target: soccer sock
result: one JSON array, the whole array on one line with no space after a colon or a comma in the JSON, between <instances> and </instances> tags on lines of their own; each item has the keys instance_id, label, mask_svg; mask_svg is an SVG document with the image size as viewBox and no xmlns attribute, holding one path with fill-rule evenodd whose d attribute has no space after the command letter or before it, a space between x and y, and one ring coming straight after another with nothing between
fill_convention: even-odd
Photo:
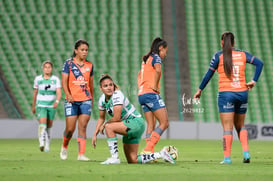
<instances>
[{"instance_id":1,"label":"soccer sock","mask_svg":"<svg viewBox=\"0 0 273 181\"><path fill-rule=\"evenodd\" d=\"M118 141L117 137L112 137L114 138L107 138L107 141L110 152L112 157L115 158L119 158L118 151Z\"/></svg>"},{"instance_id":2,"label":"soccer sock","mask_svg":"<svg viewBox=\"0 0 273 181\"><path fill-rule=\"evenodd\" d=\"M46 124L44 123L39 123L38 130L38 135L40 146L44 146L45 142L46 130Z\"/></svg>"},{"instance_id":3,"label":"soccer sock","mask_svg":"<svg viewBox=\"0 0 273 181\"><path fill-rule=\"evenodd\" d=\"M77 139L79 151L79 155L83 155L85 153L86 141L86 137L78 137Z\"/></svg>"},{"instance_id":4,"label":"soccer sock","mask_svg":"<svg viewBox=\"0 0 273 181\"><path fill-rule=\"evenodd\" d=\"M245 127L242 127L238 132L239 139L241 143L243 151L243 152L245 151L249 151L248 142L248 133Z\"/></svg>"},{"instance_id":5,"label":"soccer sock","mask_svg":"<svg viewBox=\"0 0 273 181\"><path fill-rule=\"evenodd\" d=\"M150 140L144 149L144 151L150 151L154 152L154 147L157 143L159 141L161 134L162 136L163 130L160 128L158 127L152 132Z\"/></svg>"},{"instance_id":6,"label":"soccer sock","mask_svg":"<svg viewBox=\"0 0 273 181\"><path fill-rule=\"evenodd\" d=\"M68 148L68 146L69 142L72 137L72 135L70 136L68 136L65 132L64 130L63 137L63 143L62 147L66 149Z\"/></svg>"},{"instance_id":7,"label":"soccer sock","mask_svg":"<svg viewBox=\"0 0 273 181\"><path fill-rule=\"evenodd\" d=\"M157 159L160 158L161 158L161 157L160 153L156 152L157 153L145 154L141 154L137 156L138 160L138 163L140 163L144 164Z\"/></svg>"},{"instance_id":8,"label":"soccer sock","mask_svg":"<svg viewBox=\"0 0 273 181\"><path fill-rule=\"evenodd\" d=\"M148 134L147 132L145 140L146 141L146 145L148 145L151 140L151 133Z\"/></svg>"},{"instance_id":9,"label":"soccer sock","mask_svg":"<svg viewBox=\"0 0 273 181\"><path fill-rule=\"evenodd\" d=\"M150 140L151 138L151 133L147 133L145 137L146 137L146 143L147 145Z\"/></svg>"},{"instance_id":10,"label":"soccer sock","mask_svg":"<svg viewBox=\"0 0 273 181\"><path fill-rule=\"evenodd\" d=\"M51 127L47 127L46 129L47 135L47 141L50 142L51 134Z\"/></svg>"},{"instance_id":11,"label":"soccer sock","mask_svg":"<svg viewBox=\"0 0 273 181\"><path fill-rule=\"evenodd\" d=\"M231 153L231 147L233 139L233 135L232 131L224 131L223 140L223 145L224 157L230 157Z\"/></svg>"}]
</instances>

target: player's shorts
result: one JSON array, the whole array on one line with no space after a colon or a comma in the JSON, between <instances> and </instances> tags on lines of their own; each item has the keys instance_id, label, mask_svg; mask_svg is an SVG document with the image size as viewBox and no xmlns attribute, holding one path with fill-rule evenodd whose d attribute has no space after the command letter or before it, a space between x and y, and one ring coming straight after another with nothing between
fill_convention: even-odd
<instances>
[{"instance_id":1,"label":"player's shorts","mask_svg":"<svg viewBox=\"0 0 273 181\"><path fill-rule=\"evenodd\" d=\"M56 109L47 107L36 107L36 111L37 119L39 120L41 118L45 118L45 117L50 120L54 120L55 115L56 113Z\"/></svg>"},{"instance_id":2,"label":"player's shorts","mask_svg":"<svg viewBox=\"0 0 273 181\"><path fill-rule=\"evenodd\" d=\"M65 115L66 117L73 116L77 116L82 114L91 115L92 105L92 100L82 101L70 103L65 100L64 107Z\"/></svg>"},{"instance_id":3,"label":"player's shorts","mask_svg":"<svg viewBox=\"0 0 273 181\"><path fill-rule=\"evenodd\" d=\"M159 94L151 93L148 93L138 96L139 103L140 103L144 112L148 112L151 111L153 112L161 108L165 108L166 107L164 102L161 98Z\"/></svg>"},{"instance_id":4,"label":"player's shorts","mask_svg":"<svg viewBox=\"0 0 273 181\"><path fill-rule=\"evenodd\" d=\"M143 134L145 129L145 125L144 121L142 117L136 117L128 116L130 117L122 122L127 126L127 136L123 136L123 143L126 144L139 144L141 139L142 134Z\"/></svg>"},{"instance_id":5,"label":"player's shorts","mask_svg":"<svg viewBox=\"0 0 273 181\"><path fill-rule=\"evenodd\" d=\"M220 113L230 112L234 112L238 114L244 114L247 112L248 100L248 91L245 91L241 92L219 92L218 95L218 109Z\"/></svg>"}]
</instances>

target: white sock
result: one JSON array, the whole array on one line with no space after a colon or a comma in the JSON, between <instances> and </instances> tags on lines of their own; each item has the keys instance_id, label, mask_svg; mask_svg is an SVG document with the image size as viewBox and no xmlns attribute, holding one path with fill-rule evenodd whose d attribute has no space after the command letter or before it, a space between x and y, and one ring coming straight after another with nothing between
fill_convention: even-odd
<instances>
[{"instance_id":1,"label":"white sock","mask_svg":"<svg viewBox=\"0 0 273 181\"><path fill-rule=\"evenodd\" d=\"M138 155L138 161L139 163L143 163L144 164L157 159L160 158L161 158L161 154L157 152L153 153L147 154L142 154Z\"/></svg>"},{"instance_id":2,"label":"white sock","mask_svg":"<svg viewBox=\"0 0 273 181\"><path fill-rule=\"evenodd\" d=\"M110 152L112 157L115 158L119 158L118 149L118 141L117 137L113 137L115 138L108 138L107 141Z\"/></svg>"},{"instance_id":3,"label":"white sock","mask_svg":"<svg viewBox=\"0 0 273 181\"><path fill-rule=\"evenodd\" d=\"M38 135L40 146L44 146L45 144L45 139L47 134L46 133L46 125L44 124L39 124L38 131Z\"/></svg>"},{"instance_id":4,"label":"white sock","mask_svg":"<svg viewBox=\"0 0 273 181\"><path fill-rule=\"evenodd\" d=\"M51 131L51 127L47 127L46 130L47 134L47 138L46 136L48 142L50 143L51 133L50 135Z\"/></svg>"}]
</instances>

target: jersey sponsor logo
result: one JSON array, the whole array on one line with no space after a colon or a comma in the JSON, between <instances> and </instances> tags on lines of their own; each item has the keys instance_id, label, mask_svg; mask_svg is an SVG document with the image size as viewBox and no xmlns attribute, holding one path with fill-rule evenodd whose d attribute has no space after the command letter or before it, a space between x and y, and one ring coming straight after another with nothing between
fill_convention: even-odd
<instances>
[{"instance_id":1,"label":"jersey sponsor logo","mask_svg":"<svg viewBox=\"0 0 273 181\"><path fill-rule=\"evenodd\" d=\"M150 108L151 108L155 105L152 103L146 103L146 105Z\"/></svg>"},{"instance_id":2,"label":"jersey sponsor logo","mask_svg":"<svg viewBox=\"0 0 273 181\"><path fill-rule=\"evenodd\" d=\"M77 76L81 73L77 70L74 70L73 73L76 77Z\"/></svg>"},{"instance_id":3,"label":"jersey sponsor logo","mask_svg":"<svg viewBox=\"0 0 273 181\"><path fill-rule=\"evenodd\" d=\"M47 90L51 88L51 85L50 84L45 86L45 90Z\"/></svg>"},{"instance_id":4,"label":"jersey sponsor logo","mask_svg":"<svg viewBox=\"0 0 273 181\"><path fill-rule=\"evenodd\" d=\"M78 69L75 65L74 67L73 65L72 70L78 70Z\"/></svg>"},{"instance_id":5,"label":"jersey sponsor logo","mask_svg":"<svg viewBox=\"0 0 273 181\"><path fill-rule=\"evenodd\" d=\"M161 99L158 101L160 106L163 107L161 106L165 106L165 104L163 100Z\"/></svg>"},{"instance_id":6,"label":"jersey sponsor logo","mask_svg":"<svg viewBox=\"0 0 273 181\"><path fill-rule=\"evenodd\" d=\"M243 55L239 54L232 53L232 57L241 57Z\"/></svg>"},{"instance_id":7,"label":"jersey sponsor logo","mask_svg":"<svg viewBox=\"0 0 273 181\"><path fill-rule=\"evenodd\" d=\"M117 97L113 98L113 104L115 104L120 102L120 97Z\"/></svg>"},{"instance_id":8,"label":"jersey sponsor logo","mask_svg":"<svg viewBox=\"0 0 273 181\"><path fill-rule=\"evenodd\" d=\"M234 104L229 102L228 101L226 105L223 105L223 108L226 109L230 109L234 108Z\"/></svg>"},{"instance_id":9,"label":"jersey sponsor logo","mask_svg":"<svg viewBox=\"0 0 273 181\"><path fill-rule=\"evenodd\" d=\"M246 104L243 104L239 107L242 108L247 108L248 104L249 103L244 103Z\"/></svg>"},{"instance_id":10,"label":"jersey sponsor logo","mask_svg":"<svg viewBox=\"0 0 273 181\"><path fill-rule=\"evenodd\" d=\"M113 116L113 109L112 108L108 108L106 109L109 115Z\"/></svg>"},{"instance_id":11,"label":"jersey sponsor logo","mask_svg":"<svg viewBox=\"0 0 273 181\"><path fill-rule=\"evenodd\" d=\"M71 115L72 113L72 108L66 108L66 115Z\"/></svg>"},{"instance_id":12,"label":"jersey sponsor logo","mask_svg":"<svg viewBox=\"0 0 273 181\"><path fill-rule=\"evenodd\" d=\"M71 82L75 85L83 85L87 84L87 80L86 82L83 76L78 76L80 77L76 77L78 78L74 81Z\"/></svg>"}]
</instances>

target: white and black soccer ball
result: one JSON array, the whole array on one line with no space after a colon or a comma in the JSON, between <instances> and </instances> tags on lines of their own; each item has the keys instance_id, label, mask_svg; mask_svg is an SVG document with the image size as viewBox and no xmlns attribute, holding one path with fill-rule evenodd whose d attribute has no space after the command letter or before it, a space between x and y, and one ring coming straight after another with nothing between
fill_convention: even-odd
<instances>
[{"instance_id":1,"label":"white and black soccer ball","mask_svg":"<svg viewBox=\"0 0 273 181\"><path fill-rule=\"evenodd\" d=\"M170 155L172 156L173 160L177 160L178 158L178 150L175 146L169 145L170 146L165 146L165 148Z\"/></svg>"}]
</instances>

